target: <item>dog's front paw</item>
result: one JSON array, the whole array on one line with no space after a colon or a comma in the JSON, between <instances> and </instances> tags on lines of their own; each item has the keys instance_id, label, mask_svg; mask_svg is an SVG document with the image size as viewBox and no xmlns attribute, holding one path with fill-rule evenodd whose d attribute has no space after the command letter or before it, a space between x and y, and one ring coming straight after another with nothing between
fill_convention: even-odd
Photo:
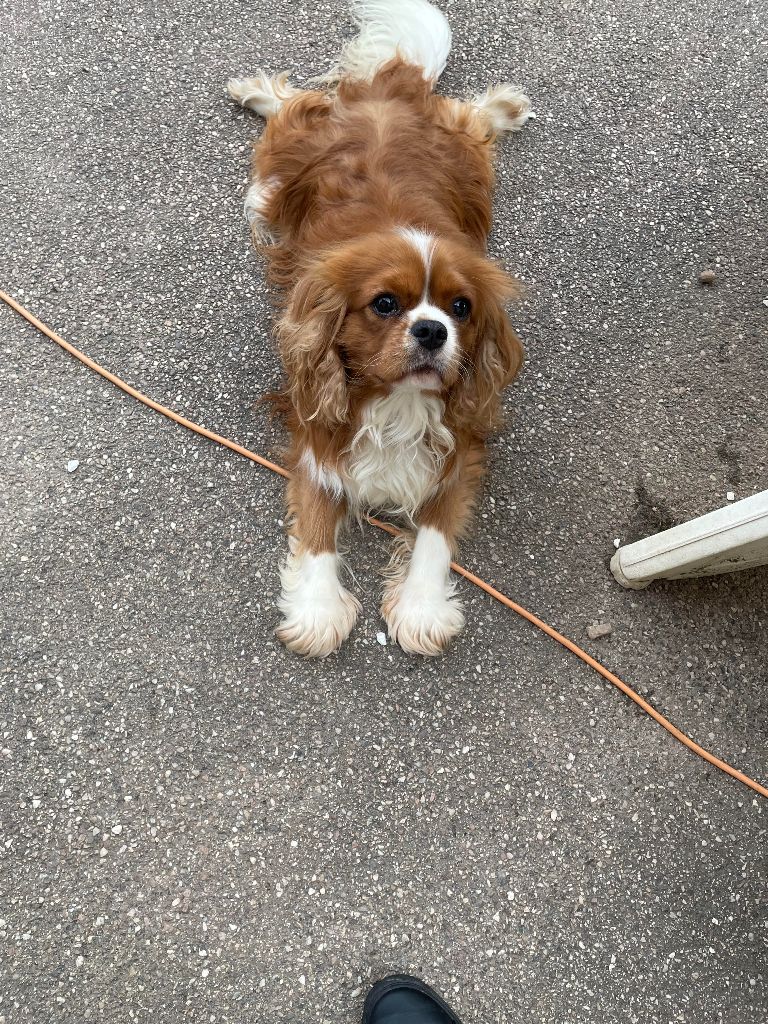
<instances>
[{"instance_id":1,"label":"dog's front paw","mask_svg":"<svg viewBox=\"0 0 768 1024\"><path fill-rule=\"evenodd\" d=\"M342 586L337 577L337 555L329 553L314 555L305 553L300 555L290 554L281 571L282 591L279 607L285 617L276 630L277 638L294 652L309 657L325 657L337 650L352 630L361 607L356 598Z\"/></svg>"},{"instance_id":2,"label":"dog's front paw","mask_svg":"<svg viewBox=\"0 0 768 1024\"><path fill-rule=\"evenodd\" d=\"M430 656L439 655L453 638L461 632L465 620L460 600L454 595L452 584L442 586L430 581L424 583L410 577L401 582L393 580L385 589L381 612L388 626L390 636L407 652Z\"/></svg>"}]
</instances>

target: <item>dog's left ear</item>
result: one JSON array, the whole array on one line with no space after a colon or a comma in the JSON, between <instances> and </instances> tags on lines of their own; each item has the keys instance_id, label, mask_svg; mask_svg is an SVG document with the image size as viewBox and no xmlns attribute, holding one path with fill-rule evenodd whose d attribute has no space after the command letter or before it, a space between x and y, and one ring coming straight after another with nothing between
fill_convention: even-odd
<instances>
[{"instance_id":1,"label":"dog's left ear","mask_svg":"<svg viewBox=\"0 0 768 1024\"><path fill-rule=\"evenodd\" d=\"M282 359L289 378L288 388L292 403L302 423L315 422L331 428L344 421L349 410L345 372L334 343L346 316L346 301L329 283L319 267L307 271L294 287L286 310L276 330Z\"/></svg>"},{"instance_id":2,"label":"dog's left ear","mask_svg":"<svg viewBox=\"0 0 768 1024\"><path fill-rule=\"evenodd\" d=\"M470 421L484 431L490 431L498 426L501 395L503 391L516 377L523 363L524 351L505 310L504 303L520 293L518 283L498 267L491 264L485 271L483 283L484 294L479 312L478 341L469 371L459 387L456 397L456 411L459 417Z\"/></svg>"}]
</instances>

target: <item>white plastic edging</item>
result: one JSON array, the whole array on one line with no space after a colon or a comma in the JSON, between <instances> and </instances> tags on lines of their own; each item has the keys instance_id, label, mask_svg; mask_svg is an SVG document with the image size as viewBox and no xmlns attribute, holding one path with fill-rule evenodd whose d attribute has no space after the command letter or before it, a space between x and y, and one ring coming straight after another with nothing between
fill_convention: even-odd
<instances>
[{"instance_id":1,"label":"white plastic edging","mask_svg":"<svg viewBox=\"0 0 768 1024\"><path fill-rule=\"evenodd\" d=\"M768 564L768 491L764 491L656 535L618 549L611 562L611 571L620 585L632 589L642 589L657 579L680 579L726 573Z\"/></svg>"}]
</instances>

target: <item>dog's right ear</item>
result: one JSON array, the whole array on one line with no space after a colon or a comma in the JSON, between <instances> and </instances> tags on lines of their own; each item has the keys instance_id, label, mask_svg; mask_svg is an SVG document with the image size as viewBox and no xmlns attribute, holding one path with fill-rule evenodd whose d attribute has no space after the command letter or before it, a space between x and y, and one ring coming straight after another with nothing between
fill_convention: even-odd
<instances>
[{"instance_id":1,"label":"dog's right ear","mask_svg":"<svg viewBox=\"0 0 768 1024\"><path fill-rule=\"evenodd\" d=\"M301 422L305 424L314 422L331 428L345 421L348 411L348 399L345 372L334 343L346 316L346 300L329 283L320 266L307 271L294 286L285 312L277 327L277 335L281 356L289 379L288 388L292 403Z\"/></svg>"}]
</instances>

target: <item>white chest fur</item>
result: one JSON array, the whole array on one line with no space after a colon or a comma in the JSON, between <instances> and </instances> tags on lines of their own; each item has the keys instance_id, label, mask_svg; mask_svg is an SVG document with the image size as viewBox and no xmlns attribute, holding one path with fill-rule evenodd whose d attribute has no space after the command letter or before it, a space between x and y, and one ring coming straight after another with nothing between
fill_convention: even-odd
<instances>
[{"instance_id":1,"label":"white chest fur","mask_svg":"<svg viewBox=\"0 0 768 1024\"><path fill-rule=\"evenodd\" d=\"M343 486L352 506L362 510L373 509L412 516L436 488L445 458L455 446L453 437L442 421L444 406L438 395L402 385L385 397L374 400L363 410L362 421L348 452L342 475Z\"/></svg>"}]
</instances>

